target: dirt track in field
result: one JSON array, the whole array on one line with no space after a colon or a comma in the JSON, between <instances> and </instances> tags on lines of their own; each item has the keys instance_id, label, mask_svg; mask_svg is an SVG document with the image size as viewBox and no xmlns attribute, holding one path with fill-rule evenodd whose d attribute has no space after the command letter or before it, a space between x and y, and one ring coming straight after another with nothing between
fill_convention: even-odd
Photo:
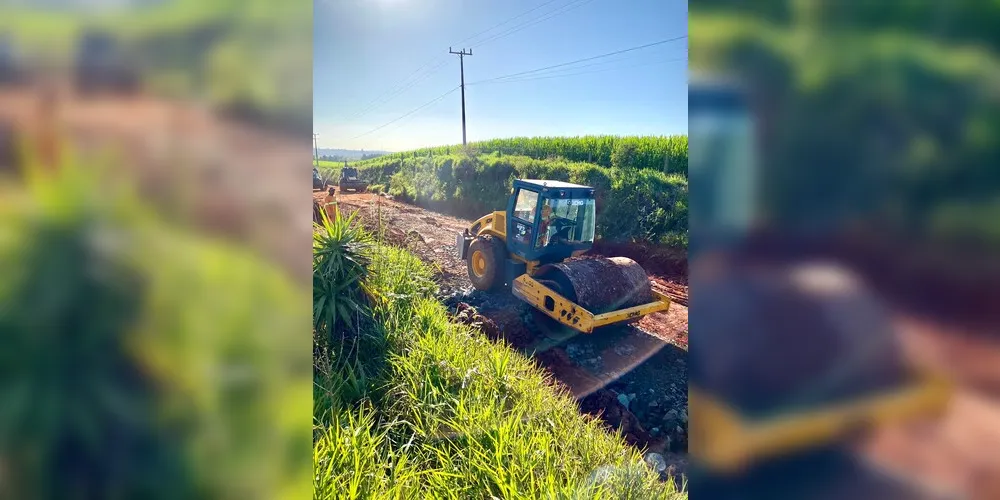
<instances>
[{"instance_id":1,"label":"dirt track in field","mask_svg":"<svg viewBox=\"0 0 1000 500\"><path fill-rule=\"evenodd\" d=\"M451 307L459 321L479 323L485 334L530 354L579 400L584 413L601 414L608 424L622 429L630 443L672 456L680 469L681 454L686 451L687 418L687 286L682 277L650 275L654 288L674 298L668 312L647 315L635 327L617 326L588 336L555 326L509 293L488 294L474 290L468 280L465 262L458 259L455 247L456 235L469 225L470 221L433 212L368 193L348 193L335 196L342 214L357 213L363 224L388 242L405 247L433 266L443 301ZM326 193L318 192L314 195L317 200L333 199Z\"/></svg>"}]
</instances>

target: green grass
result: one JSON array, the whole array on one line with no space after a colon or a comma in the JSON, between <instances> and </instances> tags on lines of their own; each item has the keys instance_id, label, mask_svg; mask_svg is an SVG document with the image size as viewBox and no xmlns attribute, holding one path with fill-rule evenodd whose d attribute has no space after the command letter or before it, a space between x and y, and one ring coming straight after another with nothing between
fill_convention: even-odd
<instances>
[{"instance_id":1,"label":"green grass","mask_svg":"<svg viewBox=\"0 0 1000 500\"><path fill-rule=\"evenodd\" d=\"M450 322L445 307L434 299L430 268L402 249L377 245L370 250L370 273L366 281L374 296L371 320L355 326L353 352L333 358L322 352L316 358L314 454L314 498L637 498L687 498L671 483L660 483L643 463L639 452L579 413L572 397L549 383L545 374L529 359L504 345L492 343L471 327Z\"/></svg>"}]
</instances>

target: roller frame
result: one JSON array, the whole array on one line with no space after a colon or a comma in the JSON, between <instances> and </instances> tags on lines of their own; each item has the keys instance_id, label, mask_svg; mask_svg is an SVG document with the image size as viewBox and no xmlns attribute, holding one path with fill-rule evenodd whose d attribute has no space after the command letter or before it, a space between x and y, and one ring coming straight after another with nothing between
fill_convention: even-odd
<instances>
[{"instance_id":1,"label":"roller frame","mask_svg":"<svg viewBox=\"0 0 1000 500\"><path fill-rule=\"evenodd\" d=\"M733 473L755 461L789 454L865 430L879 428L885 425L919 416L938 416L946 409L952 392L952 383L940 373L914 367L915 380L898 388L873 394L861 399L796 413L785 413L779 416L762 420L742 419L738 411L702 392L694 386L689 387L689 409L698 415L698 425L692 428L691 451L694 459L711 470L724 473Z\"/></svg>"},{"instance_id":2,"label":"roller frame","mask_svg":"<svg viewBox=\"0 0 1000 500\"><path fill-rule=\"evenodd\" d=\"M514 295L560 323L583 333L591 333L597 328L618 323L637 319L652 313L665 311L671 306L671 298L652 289L654 300L645 304L600 314L594 314L581 306L569 300L533 278L527 274L523 274L513 280L511 290ZM552 307L546 307L548 302Z\"/></svg>"}]
</instances>

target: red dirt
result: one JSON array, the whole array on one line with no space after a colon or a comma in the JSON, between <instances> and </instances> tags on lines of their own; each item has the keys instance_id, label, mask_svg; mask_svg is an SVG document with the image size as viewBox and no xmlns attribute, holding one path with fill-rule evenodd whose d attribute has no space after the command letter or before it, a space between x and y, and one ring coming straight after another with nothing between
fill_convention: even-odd
<instances>
[{"instance_id":1,"label":"red dirt","mask_svg":"<svg viewBox=\"0 0 1000 500\"><path fill-rule=\"evenodd\" d=\"M960 492L972 499L1000 499L1000 456L995 452L1000 446L1000 371L1000 342L986 338L982 333L967 331L911 316L904 316L899 319L905 348L914 359L950 375L958 385L953 401L944 416L938 420L881 431L860 449L878 462L949 489Z\"/></svg>"},{"instance_id":2,"label":"red dirt","mask_svg":"<svg viewBox=\"0 0 1000 500\"><path fill-rule=\"evenodd\" d=\"M68 141L82 158L107 151L119 156L146 199L207 231L247 243L261 250L291 270L295 276L304 281L311 275L311 264L302 254L311 239L311 229L300 193L311 157L310 140L293 139L221 118L205 107L196 103L145 96L81 99L65 88L57 89L53 108L46 115L40 106L43 96L40 89L0 90L0 123L13 124L19 136L39 140L51 134ZM253 182L264 177L268 182Z\"/></svg>"},{"instance_id":3,"label":"red dirt","mask_svg":"<svg viewBox=\"0 0 1000 500\"><path fill-rule=\"evenodd\" d=\"M840 238L804 242L790 239L773 230L756 237L750 246L759 254L783 259L809 257L820 257L842 262L858 271L895 306L902 344L911 359L949 375L956 384L953 402L941 418L927 422L881 430L869 441L861 444L860 451L878 463L971 499L1000 499L1000 457L995 450L1000 447L1000 335L1000 308L996 307L1000 281L995 256L984 255L982 250L970 244L968 248L922 248L920 244L892 241L887 235L872 233L850 235Z\"/></svg>"}]
</instances>

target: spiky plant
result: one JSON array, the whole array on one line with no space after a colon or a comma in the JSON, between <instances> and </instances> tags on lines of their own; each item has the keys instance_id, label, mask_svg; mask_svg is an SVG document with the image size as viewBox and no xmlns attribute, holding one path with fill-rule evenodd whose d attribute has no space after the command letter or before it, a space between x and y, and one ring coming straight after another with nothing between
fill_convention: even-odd
<instances>
[{"instance_id":1,"label":"spiky plant","mask_svg":"<svg viewBox=\"0 0 1000 500\"><path fill-rule=\"evenodd\" d=\"M370 237L354 222L356 212L345 219L339 212L332 219L325 210L320 210L321 223L314 223L313 258L313 325L319 339L331 342L357 327L361 317L369 317L368 299L370 295L364 281L369 263L367 252L371 244Z\"/></svg>"}]
</instances>

